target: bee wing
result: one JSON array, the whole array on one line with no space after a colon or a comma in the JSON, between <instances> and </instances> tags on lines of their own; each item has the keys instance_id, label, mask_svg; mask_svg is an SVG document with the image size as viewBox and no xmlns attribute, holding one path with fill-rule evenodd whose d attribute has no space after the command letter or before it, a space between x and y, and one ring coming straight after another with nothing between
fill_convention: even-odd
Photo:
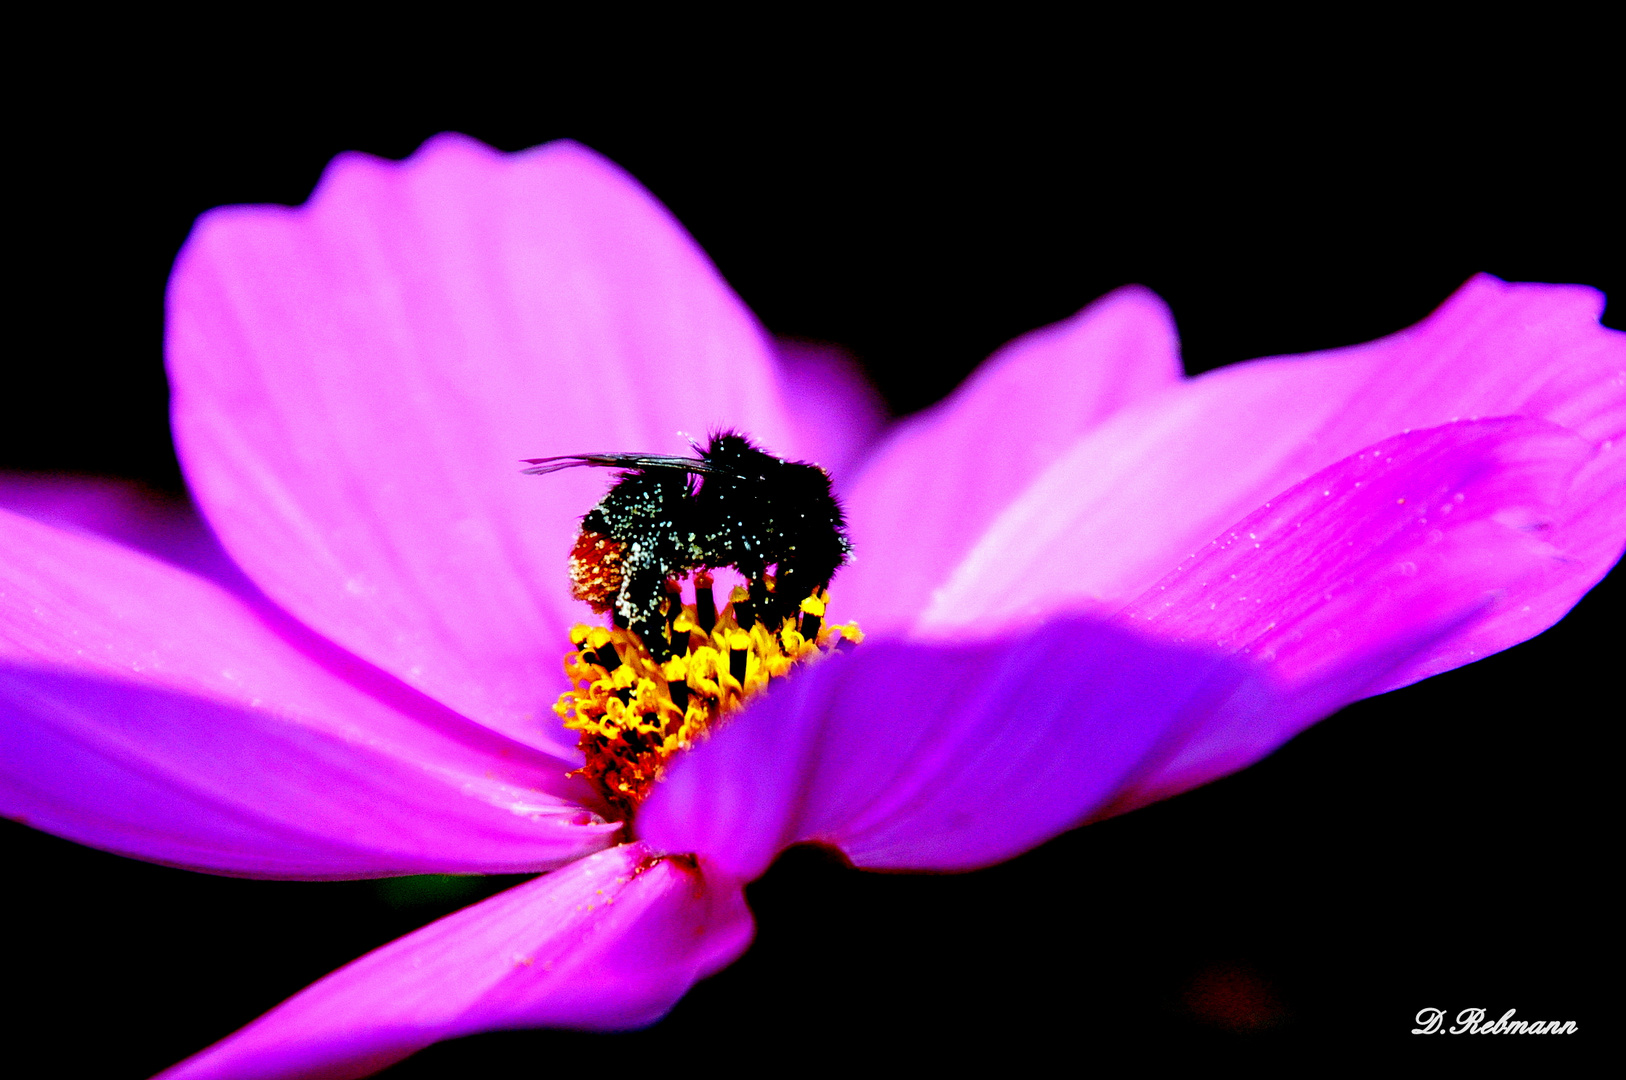
<instances>
[{"instance_id":1,"label":"bee wing","mask_svg":"<svg viewBox=\"0 0 1626 1080\"><path fill-rule=\"evenodd\" d=\"M674 469L693 473L708 474L725 470L698 458L626 453L594 454L565 455L533 459L521 459L531 467L522 471L528 475L545 475L572 467L589 466L634 470L649 469Z\"/></svg>"}]
</instances>

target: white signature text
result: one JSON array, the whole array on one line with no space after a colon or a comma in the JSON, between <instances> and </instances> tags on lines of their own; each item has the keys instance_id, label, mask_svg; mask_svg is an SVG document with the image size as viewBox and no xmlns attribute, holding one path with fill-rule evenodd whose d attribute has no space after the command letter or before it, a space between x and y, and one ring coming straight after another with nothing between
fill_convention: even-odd
<instances>
[{"instance_id":1,"label":"white signature text","mask_svg":"<svg viewBox=\"0 0 1626 1080\"><path fill-rule=\"evenodd\" d=\"M1500 1018L1492 1022L1485 1022L1486 1010L1482 1008L1465 1008L1458 1013L1453 1026L1447 1027L1446 1010L1435 1008L1424 1008L1417 1013L1415 1021L1419 1026L1413 1028L1411 1033L1420 1035L1433 1034L1574 1034L1578 1030L1575 1021L1540 1020L1532 1021L1515 1019L1515 1009L1510 1009Z\"/></svg>"}]
</instances>

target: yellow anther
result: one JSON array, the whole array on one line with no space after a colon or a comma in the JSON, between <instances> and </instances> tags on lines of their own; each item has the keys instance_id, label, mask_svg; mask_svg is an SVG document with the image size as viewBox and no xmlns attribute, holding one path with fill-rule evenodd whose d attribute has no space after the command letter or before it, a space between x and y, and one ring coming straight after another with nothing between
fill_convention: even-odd
<instances>
[{"instance_id":1,"label":"yellow anther","mask_svg":"<svg viewBox=\"0 0 1626 1080\"><path fill-rule=\"evenodd\" d=\"M829 647L836 644L838 638L856 645L864 641L864 635L857 624L840 624L827 627L820 634L820 647Z\"/></svg>"},{"instance_id":2,"label":"yellow anther","mask_svg":"<svg viewBox=\"0 0 1626 1080\"><path fill-rule=\"evenodd\" d=\"M705 738L730 713L800 663L815 660L842 642L862 640L854 626L822 626L815 641L803 637L792 618L773 631L754 621L748 629L738 625L732 603L718 613L712 631L698 647L686 650L690 632L700 632L695 607L684 606L672 620L674 645L680 652L657 665L638 636L625 629L577 625L569 632L573 650L564 656L564 667L573 687L552 707L568 729L576 730L587 763L579 772L593 783L613 809L628 820L674 756ZM822 617L829 596L823 593L802 603L802 612ZM746 589L734 589L733 603L749 601ZM617 664L612 670L599 661L609 660L612 649ZM744 680L732 674L744 659Z\"/></svg>"}]
</instances>

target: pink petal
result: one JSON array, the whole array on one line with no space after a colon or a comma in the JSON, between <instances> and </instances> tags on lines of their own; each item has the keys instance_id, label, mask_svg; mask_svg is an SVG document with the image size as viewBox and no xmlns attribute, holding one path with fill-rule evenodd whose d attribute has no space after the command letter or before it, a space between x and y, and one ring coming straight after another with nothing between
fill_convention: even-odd
<instances>
[{"instance_id":1,"label":"pink petal","mask_svg":"<svg viewBox=\"0 0 1626 1080\"><path fill-rule=\"evenodd\" d=\"M601 497L610 478L590 468L541 478L520 475L521 458L590 451L688 452L681 431L700 437L716 425L739 425L782 454L797 448L780 400L769 346L750 315L683 230L632 179L592 152L567 142L505 157L465 138L442 135L401 165L352 154L335 159L306 207L225 207L201 218L176 265L169 292L168 348L177 439L189 482L229 552L268 595L316 630L453 708L518 739L565 753L574 745L546 709L563 682L565 631L587 611L569 599L565 566L577 520Z\"/></svg>"},{"instance_id":2,"label":"pink petal","mask_svg":"<svg viewBox=\"0 0 1626 1080\"><path fill-rule=\"evenodd\" d=\"M997 863L1081 822L1139 773L1143 760L1166 757L1163 746L1238 694L1248 669L1232 660L1144 638L1085 617L1050 622L1005 641L970 647L876 640L804 671L746 711L675 767L641 810L636 825L642 839L661 850L698 852L731 875L747 880L763 872L781 849L797 842L816 841L839 847L857 865L870 868L960 870ZM1242 698L1256 701L1258 687Z\"/></svg>"},{"instance_id":3,"label":"pink petal","mask_svg":"<svg viewBox=\"0 0 1626 1080\"><path fill-rule=\"evenodd\" d=\"M351 658L271 610L256 612L220 587L107 541L60 531L0 510L0 808L5 815L85 844L167 864L244 876L327 878L427 872L497 872L549 868L611 843L615 826L598 823L569 797L583 793L563 776L569 766L472 724Z\"/></svg>"},{"instance_id":4,"label":"pink petal","mask_svg":"<svg viewBox=\"0 0 1626 1080\"><path fill-rule=\"evenodd\" d=\"M492 1029L549 1026L609 1030L639 1027L658 1019L698 980L731 962L747 948L754 929L738 886L702 873L686 860L655 857L643 844L632 844L605 851L465 909L367 955L306 989L244 1029L165 1073L167 1080L215 1078L346 1077L366 1076L436 1041Z\"/></svg>"},{"instance_id":5,"label":"pink petal","mask_svg":"<svg viewBox=\"0 0 1626 1080\"><path fill-rule=\"evenodd\" d=\"M872 643L813 668L747 711L675 769L639 814L638 834L664 850L696 850L741 878L761 872L782 847L805 840L835 844L861 867L960 870L1007 858L1083 820L1166 796L1252 762L1348 701L1393 686L1409 672L1459 664L1490 628L1529 636L1531 624L1572 603L1603 571L1573 557L1568 546L1598 547L1597 528L1604 520L1617 549L1626 531L1626 487L1617 484L1608 514L1574 504L1574 485L1605 455L1573 432L1540 420L1510 418L1455 424L1391 439L1323 472L1246 519L1123 612L1117 625L1079 615L1008 628L1002 640L955 648L921 641Z\"/></svg>"},{"instance_id":6,"label":"pink petal","mask_svg":"<svg viewBox=\"0 0 1626 1080\"><path fill-rule=\"evenodd\" d=\"M145 552L229 587L241 584L241 575L223 552L205 524L186 500L163 495L133 482L109 478L8 473L0 475L0 508L67 530L101 536Z\"/></svg>"},{"instance_id":7,"label":"pink petal","mask_svg":"<svg viewBox=\"0 0 1626 1080\"><path fill-rule=\"evenodd\" d=\"M1028 334L1001 349L948 402L898 425L869 461L847 502L856 559L839 577L836 594L844 619L850 613L871 632L906 626L929 604L933 593L1009 503L1082 436L1121 409L1180 382L1181 372L1174 324L1163 302L1144 288L1127 287L1103 297L1067 321Z\"/></svg>"},{"instance_id":8,"label":"pink petal","mask_svg":"<svg viewBox=\"0 0 1626 1080\"><path fill-rule=\"evenodd\" d=\"M1129 804L1149 801L1241 768L1344 704L1465 663L1534 635L1557 620L1609 569L1626 538L1626 454L1597 450L1574 432L1541 420L1507 418L1452 424L1395 437L1340 462L1268 503L1227 531L1123 611L1133 625L1179 644L1220 650L1253 660L1288 704L1243 723L1218 715L1190 736L1166 764L1137 785ZM1594 503L1601 460L1615 477L1607 499Z\"/></svg>"},{"instance_id":9,"label":"pink petal","mask_svg":"<svg viewBox=\"0 0 1626 1080\"><path fill-rule=\"evenodd\" d=\"M775 341L779 376L795 438L795 457L821 465L834 479L838 493L843 493L888 421L885 404L854 358L840 347L810 341L782 338Z\"/></svg>"},{"instance_id":10,"label":"pink petal","mask_svg":"<svg viewBox=\"0 0 1626 1080\"><path fill-rule=\"evenodd\" d=\"M1078 441L1006 508L957 568L945 576L920 625L940 632L1015 614L1094 603L1110 611L1127 603L1232 523L1316 472L1392 435L1464 418L1525 414L1570 428L1593 445L1618 444L1626 434L1626 336L1597 325L1603 297L1588 288L1509 284L1481 274L1418 327L1368 345L1307 356L1250 363L1212 373L1119 414Z\"/></svg>"}]
</instances>

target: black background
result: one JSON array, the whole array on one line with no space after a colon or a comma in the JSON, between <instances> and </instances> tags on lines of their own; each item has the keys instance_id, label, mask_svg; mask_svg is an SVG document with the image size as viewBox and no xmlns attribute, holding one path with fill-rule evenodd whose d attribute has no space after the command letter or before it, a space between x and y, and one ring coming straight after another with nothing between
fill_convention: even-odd
<instances>
[{"instance_id":1,"label":"black background","mask_svg":"<svg viewBox=\"0 0 1626 1080\"><path fill-rule=\"evenodd\" d=\"M169 442L161 355L162 293L170 262L198 212L225 202L302 202L330 156L350 148L400 158L437 130L461 130L508 151L569 135L616 159L672 209L771 330L850 346L899 416L939 400L994 347L1129 281L1149 285L1173 306L1191 373L1262 355L1358 343L1418 321L1475 271L1620 291L1620 223L1595 126L1599 90L1577 82L1536 93L1516 70L1395 88L1409 61L1303 81L1314 66L1168 91L1159 68L1119 80L1004 82L974 65L882 91L865 65L812 56L731 76L673 66L629 89L618 67L493 80L443 71L415 56L380 63L363 84L331 76L353 58L198 67L171 56L37 88L13 137L13 334L3 370L0 468L125 476L174 494L183 490ZM1593 987L1616 970L1605 954L1603 868L1616 846L1606 820L1604 731L1618 727L1622 592L1618 570L1555 629L1507 653L1339 713L1252 769L1176 799L1066 836L996 869L962 876L879 876L848 870L816 851L792 851L749 891L760 937L744 961L699 986L655 1029L611 1038L542 1031L488 1035L431 1048L388 1074L418 1077L656 1066L674 1054L705 1066L1052 1063L1072 1071L1125 1047L1149 1063L1188 1053L1313 1060L1364 1049L1449 1062L1514 1040L1420 1039L1406 1034L1424 1005L1577 1020L1584 1035L1519 1047L1544 1059L1567 1055L1611 1024ZM143 1076L217 1039L332 968L505 882L414 896L376 883L262 883L208 877L134 863L5 824L7 979L6 1054L67 1056L84 1075Z\"/></svg>"}]
</instances>

